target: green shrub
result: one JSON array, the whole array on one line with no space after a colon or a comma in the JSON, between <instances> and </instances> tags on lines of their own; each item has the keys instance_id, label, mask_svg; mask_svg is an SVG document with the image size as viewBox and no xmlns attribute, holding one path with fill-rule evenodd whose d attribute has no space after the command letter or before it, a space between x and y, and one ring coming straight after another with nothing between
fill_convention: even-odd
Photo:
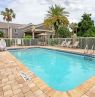
<instances>
[{"instance_id":1,"label":"green shrub","mask_svg":"<svg viewBox=\"0 0 95 97\"><path fill-rule=\"evenodd\" d=\"M8 39L9 40L5 40L6 42L7 47L10 47L12 44L12 40Z\"/></svg>"},{"instance_id":2,"label":"green shrub","mask_svg":"<svg viewBox=\"0 0 95 97\"><path fill-rule=\"evenodd\" d=\"M32 36L30 35L25 35L27 36L22 37L27 40L28 39L32 39Z\"/></svg>"},{"instance_id":3,"label":"green shrub","mask_svg":"<svg viewBox=\"0 0 95 97\"><path fill-rule=\"evenodd\" d=\"M49 44L53 46L56 45L58 45L58 40L49 40Z\"/></svg>"},{"instance_id":4,"label":"green shrub","mask_svg":"<svg viewBox=\"0 0 95 97\"><path fill-rule=\"evenodd\" d=\"M67 38L71 36L70 33L69 29L65 27L60 27L58 30L59 37L62 38Z\"/></svg>"},{"instance_id":5,"label":"green shrub","mask_svg":"<svg viewBox=\"0 0 95 97\"><path fill-rule=\"evenodd\" d=\"M0 38L3 37L4 37L4 32L0 31Z\"/></svg>"},{"instance_id":6,"label":"green shrub","mask_svg":"<svg viewBox=\"0 0 95 97\"><path fill-rule=\"evenodd\" d=\"M31 35L25 35L27 36L23 37L24 41L23 40L24 44L24 45L29 46L31 41L32 37Z\"/></svg>"}]
</instances>

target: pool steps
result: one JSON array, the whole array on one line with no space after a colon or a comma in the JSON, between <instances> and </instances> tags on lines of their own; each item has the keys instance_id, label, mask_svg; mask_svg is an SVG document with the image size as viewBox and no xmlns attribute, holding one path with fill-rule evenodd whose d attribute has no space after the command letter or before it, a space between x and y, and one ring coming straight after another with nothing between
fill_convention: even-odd
<instances>
[{"instance_id":1,"label":"pool steps","mask_svg":"<svg viewBox=\"0 0 95 97\"><path fill-rule=\"evenodd\" d=\"M91 50L90 48L91 52L89 53L88 45L86 45L84 52L84 59L91 60L91 61L95 58L94 53L94 46L93 44Z\"/></svg>"}]
</instances>

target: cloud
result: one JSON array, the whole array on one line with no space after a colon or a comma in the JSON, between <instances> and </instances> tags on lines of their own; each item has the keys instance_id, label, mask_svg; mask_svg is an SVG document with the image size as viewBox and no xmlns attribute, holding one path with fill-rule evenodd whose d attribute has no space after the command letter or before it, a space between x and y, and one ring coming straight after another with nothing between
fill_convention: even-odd
<instances>
[{"instance_id":1,"label":"cloud","mask_svg":"<svg viewBox=\"0 0 95 97\"><path fill-rule=\"evenodd\" d=\"M86 12L87 13L91 13L94 20L95 15L94 12L95 14L94 8L95 10L95 5L94 7L95 1L91 2L90 0L64 0L64 3L66 8L70 13L70 18L69 16L70 21L74 22L73 21L73 20L77 22L81 19L82 14Z\"/></svg>"},{"instance_id":2,"label":"cloud","mask_svg":"<svg viewBox=\"0 0 95 97\"><path fill-rule=\"evenodd\" d=\"M85 12L90 13L92 14L92 18L95 19L95 10L94 10L95 8L94 3L95 5L95 0L92 1L94 2L92 2L89 0L0 0L0 9L2 10L6 7L8 7L14 9L14 10L16 14L16 19L13 20L13 22L20 23L30 23L37 24L42 23L46 15L48 10L51 5L57 4L61 6L66 8L66 9L70 14L69 13L69 18L70 22L77 22L81 19L81 15ZM2 17L0 15L0 21L2 21Z\"/></svg>"}]
</instances>

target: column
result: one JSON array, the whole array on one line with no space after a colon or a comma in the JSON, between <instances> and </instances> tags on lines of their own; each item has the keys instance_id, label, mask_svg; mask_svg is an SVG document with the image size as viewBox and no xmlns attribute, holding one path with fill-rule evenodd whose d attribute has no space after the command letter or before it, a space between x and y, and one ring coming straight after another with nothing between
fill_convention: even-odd
<instances>
[{"instance_id":1,"label":"column","mask_svg":"<svg viewBox=\"0 0 95 97\"><path fill-rule=\"evenodd\" d=\"M33 30L32 33L32 38L35 39L35 35Z\"/></svg>"},{"instance_id":2,"label":"column","mask_svg":"<svg viewBox=\"0 0 95 97\"><path fill-rule=\"evenodd\" d=\"M35 26L32 26L32 37L34 40L35 36L35 32L34 34L35 30Z\"/></svg>"},{"instance_id":3,"label":"column","mask_svg":"<svg viewBox=\"0 0 95 97\"><path fill-rule=\"evenodd\" d=\"M12 32L13 34L12 28L9 28L9 38L12 38Z\"/></svg>"}]
</instances>

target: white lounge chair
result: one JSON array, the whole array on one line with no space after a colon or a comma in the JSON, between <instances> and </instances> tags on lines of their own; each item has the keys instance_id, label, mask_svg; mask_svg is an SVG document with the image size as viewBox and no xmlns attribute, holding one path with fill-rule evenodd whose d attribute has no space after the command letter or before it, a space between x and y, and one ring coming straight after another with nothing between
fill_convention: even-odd
<instances>
[{"instance_id":1,"label":"white lounge chair","mask_svg":"<svg viewBox=\"0 0 95 97\"><path fill-rule=\"evenodd\" d=\"M2 51L6 50L6 43L4 39L1 39L0 42L0 50Z\"/></svg>"},{"instance_id":2,"label":"white lounge chair","mask_svg":"<svg viewBox=\"0 0 95 97\"><path fill-rule=\"evenodd\" d=\"M66 47L70 47L71 41L69 41L66 43Z\"/></svg>"},{"instance_id":3,"label":"white lounge chair","mask_svg":"<svg viewBox=\"0 0 95 97\"><path fill-rule=\"evenodd\" d=\"M3 51L3 46L1 42L0 43L0 51Z\"/></svg>"},{"instance_id":4,"label":"white lounge chair","mask_svg":"<svg viewBox=\"0 0 95 97\"><path fill-rule=\"evenodd\" d=\"M62 41L61 45L62 47L66 46L66 40L64 41Z\"/></svg>"},{"instance_id":5,"label":"white lounge chair","mask_svg":"<svg viewBox=\"0 0 95 97\"><path fill-rule=\"evenodd\" d=\"M71 46L74 48L78 47L79 41L77 41Z\"/></svg>"}]
</instances>

